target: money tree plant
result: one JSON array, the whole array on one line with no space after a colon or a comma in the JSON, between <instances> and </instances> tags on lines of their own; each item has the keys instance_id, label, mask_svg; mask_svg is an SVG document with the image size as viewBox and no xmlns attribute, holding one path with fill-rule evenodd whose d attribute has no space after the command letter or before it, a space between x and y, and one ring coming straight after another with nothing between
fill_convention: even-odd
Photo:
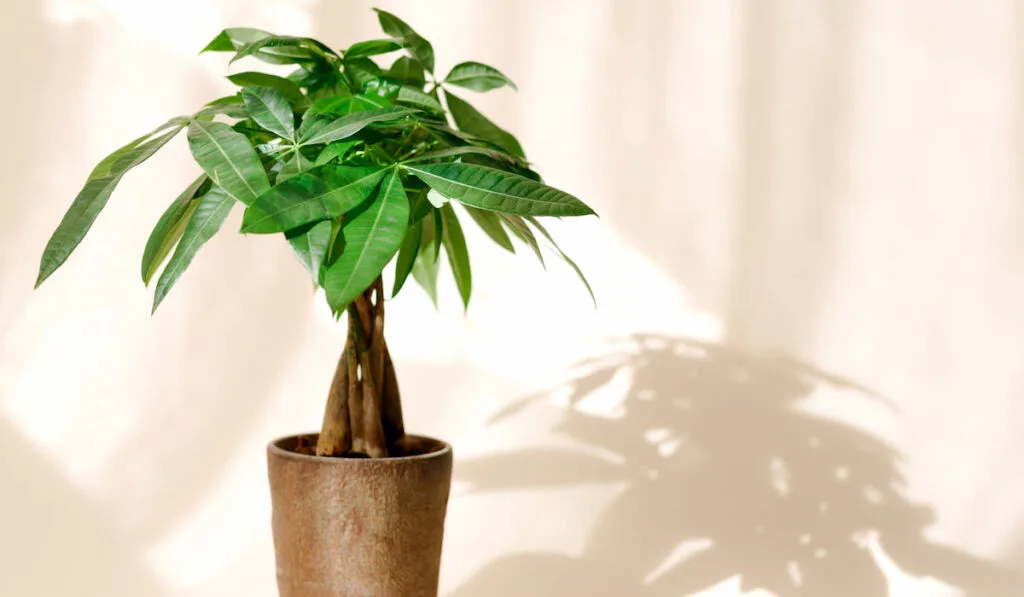
<instances>
[{"instance_id":1,"label":"money tree plant","mask_svg":"<svg viewBox=\"0 0 1024 597\"><path fill-rule=\"evenodd\" d=\"M439 256L443 248L461 299L468 308L472 271L461 222L471 220L494 242L514 254L513 237L542 259L541 244L545 243L583 278L577 266L560 250L538 218L588 215L595 213L577 198L542 183L515 137L492 122L451 89L482 92L515 85L498 69L472 61L456 65L442 78L436 75L432 45L396 16L376 10L385 36L336 50L312 38L276 35L251 28L224 29L203 51L234 53L231 63L247 57L291 70L287 76L245 71L228 76L239 92L211 101L193 114L177 117L111 153L96 166L48 242L42 257L36 287L60 267L83 239L124 174L150 157L185 129L189 148L202 173L173 201L158 220L143 250L141 273L145 284L157 277L153 307L155 311L206 241L216 234L237 202L243 204L242 234L281 234L319 288L336 317L348 314L348 336L333 378L317 445L305 448L322 456L380 457L403 454L404 427L397 378L383 333L385 296L382 272L393 261L393 298L411 275L436 303Z\"/></svg>"}]
</instances>

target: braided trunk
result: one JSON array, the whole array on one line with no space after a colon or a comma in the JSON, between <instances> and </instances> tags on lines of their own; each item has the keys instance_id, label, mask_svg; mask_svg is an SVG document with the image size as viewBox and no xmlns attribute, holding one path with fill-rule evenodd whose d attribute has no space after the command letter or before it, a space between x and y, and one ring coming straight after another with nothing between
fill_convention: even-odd
<instances>
[{"instance_id":1,"label":"braided trunk","mask_svg":"<svg viewBox=\"0 0 1024 597\"><path fill-rule=\"evenodd\" d=\"M384 337L384 297L382 279L378 280L350 305L348 311L348 333L345 347L339 359L329 392L321 432L316 445L316 456L367 456L373 458L387 457L405 436L399 390L394 368Z\"/></svg>"}]
</instances>

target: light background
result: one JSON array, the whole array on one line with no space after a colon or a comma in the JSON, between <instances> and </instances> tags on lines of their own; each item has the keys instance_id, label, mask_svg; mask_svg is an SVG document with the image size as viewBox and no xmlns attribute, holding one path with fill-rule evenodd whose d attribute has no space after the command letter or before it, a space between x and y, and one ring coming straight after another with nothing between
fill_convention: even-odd
<instances>
[{"instance_id":1,"label":"light background","mask_svg":"<svg viewBox=\"0 0 1024 597\"><path fill-rule=\"evenodd\" d=\"M650 595L869 597L1024 596L1024 370L1024 183L1021 166L1024 119L1024 5L1007 0L513 0L378 1L435 43L439 72L470 58L498 66L520 86L479 97L483 110L518 135L547 181L593 204L602 218L566 222L555 231L592 280L601 305L595 312L568 269L552 260L546 274L528 255L508 256L472 235L475 296L466 318L448 281L438 314L415 286L391 304L388 328L412 429L451 440L458 456L442 572L442 594L453 597ZM36 292L30 290L43 245L95 162L125 141L228 90L226 57L195 54L222 27L244 25L319 37L336 46L379 35L368 1L313 0L5 0L0 7L4 43L0 320L0 595L268 597L276 594L263 449L270 437L316 428L344 328L332 322L283 242L233 234L241 210L204 249L154 318L137 270L143 244L159 213L195 173L183 138L126 178L69 264ZM572 408L560 386L572 364L595 352L629 357L581 382L596 392ZM622 344L608 340L647 332L673 338Z\"/></svg>"}]
</instances>

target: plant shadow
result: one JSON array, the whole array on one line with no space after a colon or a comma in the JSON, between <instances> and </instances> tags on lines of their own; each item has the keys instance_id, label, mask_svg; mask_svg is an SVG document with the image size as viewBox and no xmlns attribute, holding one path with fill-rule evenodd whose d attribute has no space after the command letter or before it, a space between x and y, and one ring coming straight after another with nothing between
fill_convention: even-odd
<instances>
[{"instance_id":1,"label":"plant shadow","mask_svg":"<svg viewBox=\"0 0 1024 597\"><path fill-rule=\"evenodd\" d=\"M964 595L991 597L1018 594L1024 585L1012 572L963 552L928 541L923 534L933 515L931 508L907 498L898 450L869 432L811 413L804 404L817 387L826 386L887 406L885 400L854 383L786 357L756 354L684 338L640 334L615 343L614 351L581 363L567 385L570 402L556 431L594 450L530 449L459 462L455 476L478 493L605 483L624 484L590 530L580 557L536 553L512 555L490 563L449 597L532 595L537 597L564 595L673 597L698 593L734 579L742 591L764 590L778 596L883 597L890 594L885 569L890 563L913 577L930 577L960 589ZM591 414L579 408L582 400L624 376L629 388L613 417ZM495 422L516 415L541 395L522 400L495 416Z\"/></svg>"}]
</instances>

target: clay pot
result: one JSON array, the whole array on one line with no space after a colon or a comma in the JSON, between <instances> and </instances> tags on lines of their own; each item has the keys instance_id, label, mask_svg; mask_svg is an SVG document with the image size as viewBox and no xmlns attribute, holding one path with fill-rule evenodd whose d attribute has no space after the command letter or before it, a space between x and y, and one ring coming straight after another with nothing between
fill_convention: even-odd
<instances>
[{"instance_id":1,"label":"clay pot","mask_svg":"<svg viewBox=\"0 0 1024 597\"><path fill-rule=\"evenodd\" d=\"M273 513L272 520L280 597L437 597L437 592L444 523L451 482L452 450L448 444L428 437L409 436L399 455L377 459L316 457L295 452L298 445L315 445L317 434L281 438L268 445L268 464Z\"/></svg>"}]
</instances>

